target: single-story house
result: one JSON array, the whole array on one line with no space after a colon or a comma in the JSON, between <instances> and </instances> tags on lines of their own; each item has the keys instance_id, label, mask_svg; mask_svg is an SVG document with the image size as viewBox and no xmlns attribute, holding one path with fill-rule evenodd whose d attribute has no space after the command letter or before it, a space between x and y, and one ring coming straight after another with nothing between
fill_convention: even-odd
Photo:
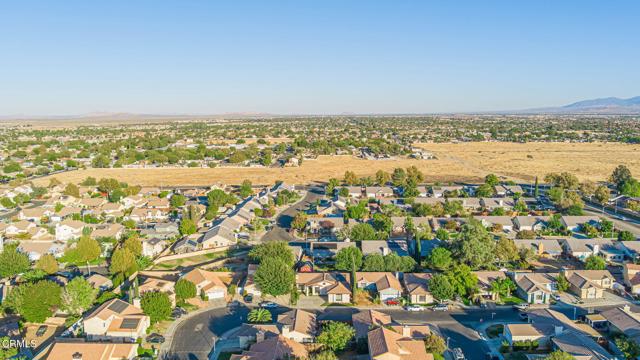
<instances>
[{"instance_id":1,"label":"single-story house","mask_svg":"<svg viewBox=\"0 0 640 360\"><path fill-rule=\"evenodd\" d=\"M368 290L376 293L381 301L392 299L399 299L402 295L403 289L398 279L398 275L391 272L356 272L356 286L359 288Z\"/></svg>"}]
</instances>

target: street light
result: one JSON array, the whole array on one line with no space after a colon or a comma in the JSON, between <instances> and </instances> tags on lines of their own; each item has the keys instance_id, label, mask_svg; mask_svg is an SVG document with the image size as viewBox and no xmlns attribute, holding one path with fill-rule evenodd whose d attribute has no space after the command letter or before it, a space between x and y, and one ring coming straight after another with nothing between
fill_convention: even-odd
<instances>
[{"instance_id":1,"label":"street light","mask_svg":"<svg viewBox=\"0 0 640 360\"><path fill-rule=\"evenodd\" d=\"M449 349L449 343L450 337L447 336L446 341L446 348Z\"/></svg>"}]
</instances>

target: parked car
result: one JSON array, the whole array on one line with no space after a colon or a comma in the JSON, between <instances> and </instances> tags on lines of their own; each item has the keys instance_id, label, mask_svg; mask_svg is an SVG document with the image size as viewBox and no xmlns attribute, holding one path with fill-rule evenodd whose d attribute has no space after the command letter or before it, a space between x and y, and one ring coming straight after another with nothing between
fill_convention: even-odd
<instances>
[{"instance_id":1,"label":"parked car","mask_svg":"<svg viewBox=\"0 0 640 360\"><path fill-rule=\"evenodd\" d=\"M462 348L455 348L452 350L453 354L455 360L464 360L465 358L464 354L461 349Z\"/></svg>"},{"instance_id":2,"label":"parked car","mask_svg":"<svg viewBox=\"0 0 640 360\"><path fill-rule=\"evenodd\" d=\"M165 340L164 336L161 335L156 333L151 333L153 334L148 335L146 339L147 342L150 343L155 343L160 344L165 342Z\"/></svg>"},{"instance_id":3,"label":"parked car","mask_svg":"<svg viewBox=\"0 0 640 360\"><path fill-rule=\"evenodd\" d=\"M552 293L551 298L556 301L560 301L561 299L560 295L558 294L553 294Z\"/></svg>"},{"instance_id":4,"label":"parked car","mask_svg":"<svg viewBox=\"0 0 640 360\"><path fill-rule=\"evenodd\" d=\"M513 305L513 308L517 310L522 310L520 311L527 310L529 308L529 304L525 303L523 303L519 304Z\"/></svg>"},{"instance_id":5,"label":"parked car","mask_svg":"<svg viewBox=\"0 0 640 360\"><path fill-rule=\"evenodd\" d=\"M188 312L184 309L180 307L177 307L172 310L171 317L175 319L179 318L182 316L187 314Z\"/></svg>"},{"instance_id":6,"label":"parked car","mask_svg":"<svg viewBox=\"0 0 640 360\"><path fill-rule=\"evenodd\" d=\"M268 301L264 301L259 304L259 306L262 308L278 308L279 306L277 303Z\"/></svg>"},{"instance_id":7,"label":"parked car","mask_svg":"<svg viewBox=\"0 0 640 360\"><path fill-rule=\"evenodd\" d=\"M386 305L393 305L391 306L396 305L400 305L400 301L397 299L387 299L385 302Z\"/></svg>"},{"instance_id":8,"label":"parked car","mask_svg":"<svg viewBox=\"0 0 640 360\"><path fill-rule=\"evenodd\" d=\"M43 325L39 326L36 332L36 336L39 337L43 336L46 332L48 328L48 326L46 325Z\"/></svg>"},{"instance_id":9,"label":"parked car","mask_svg":"<svg viewBox=\"0 0 640 360\"><path fill-rule=\"evenodd\" d=\"M407 305L403 308L407 311L414 312L424 311L426 309L422 306L418 305Z\"/></svg>"},{"instance_id":10,"label":"parked car","mask_svg":"<svg viewBox=\"0 0 640 360\"><path fill-rule=\"evenodd\" d=\"M448 311L448 305L446 304L438 304L432 307L433 312L434 311Z\"/></svg>"},{"instance_id":11,"label":"parked car","mask_svg":"<svg viewBox=\"0 0 640 360\"><path fill-rule=\"evenodd\" d=\"M528 320L528 314L524 312L520 312L522 313L519 313L519 316L521 320L526 321Z\"/></svg>"}]
</instances>

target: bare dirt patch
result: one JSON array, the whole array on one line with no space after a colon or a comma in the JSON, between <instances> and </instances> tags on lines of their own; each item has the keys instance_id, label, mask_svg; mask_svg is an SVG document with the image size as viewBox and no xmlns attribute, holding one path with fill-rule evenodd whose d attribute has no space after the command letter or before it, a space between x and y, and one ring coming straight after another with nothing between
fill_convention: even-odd
<instances>
[{"instance_id":1,"label":"bare dirt patch","mask_svg":"<svg viewBox=\"0 0 640 360\"><path fill-rule=\"evenodd\" d=\"M210 185L218 183L237 184L247 178L255 184L272 184L277 180L300 184L315 181L325 181L332 177L341 179L347 170L355 172L357 176L374 176L377 170L391 171L398 167L416 166L424 173L428 182L478 181L489 173L495 173L503 177L523 181L531 181L537 176L541 177L550 172L568 171L576 174L580 179L597 181L606 179L617 165L626 164L636 176L640 173L640 145L631 145L616 143L528 143L524 144L491 142L463 143L416 144L436 154L437 160L421 160L402 158L391 160L366 160L350 156L321 156L314 160L307 160L299 167L277 168L158 168L136 169L93 169L81 170L53 175L61 181L78 183L88 176L99 178L113 177L131 184L150 186L187 186ZM48 184L49 178L42 178L35 181L38 185Z\"/></svg>"}]
</instances>

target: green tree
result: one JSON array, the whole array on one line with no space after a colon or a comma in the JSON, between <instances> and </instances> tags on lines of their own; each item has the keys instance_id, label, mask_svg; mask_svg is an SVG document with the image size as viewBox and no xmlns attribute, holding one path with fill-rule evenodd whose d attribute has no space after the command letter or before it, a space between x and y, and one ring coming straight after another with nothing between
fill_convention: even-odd
<instances>
[{"instance_id":1,"label":"green tree","mask_svg":"<svg viewBox=\"0 0 640 360\"><path fill-rule=\"evenodd\" d=\"M59 265L56 259L53 255L49 254L43 254L37 261L34 268L42 270L48 274L52 274L56 273L59 269Z\"/></svg>"},{"instance_id":2,"label":"green tree","mask_svg":"<svg viewBox=\"0 0 640 360\"><path fill-rule=\"evenodd\" d=\"M495 193L493 186L485 183L477 187L475 195L478 197L492 197Z\"/></svg>"},{"instance_id":3,"label":"green tree","mask_svg":"<svg viewBox=\"0 0 640 360\"><path fill-rule=\"evenodd\" d=\"M594 196L595 200L602 206L602 210L604 213L604 206L608 203L610 195L610 191L609 190L606 186L601 185L596 188L596 190Z\"/></svg>"},{"instance_id":4,"label":"green tree","mask_svg":"<svg viewBox=\"0 0 640 360\"><path fill-rule=\"evenodd\" d=\"M112 255L109 269L112 274L125 274L127 273L131 274L136 271L136 262L135 255L129 250L125 248L119 248L114 251Z\"/></svg>"},{"instance_id":5,"label":"green tree","mask_svg":"<svg viewBox=\"0 0 640 360\"><path fill-rule=\"evenodd\" d=\"M317 338L316 341L332 351L337 352L344 350L355 335L355 329L345 322L333 321L327 321L322 327L320 334Z\"/></svg>"},{"instance_id":6,"label":"green tree","mask_svg":"<svg viewBox=\"0 0 640 360\"><path fill-rule=\"evenodd\" d=\"M321 351L316 353L312 355L311 354L310 360L338 360L338 358L334 352L330 350L323 350Z\"/></svg>"},{"instance_id":7,"label":"green tree","mask_svg":"<svg viewBox=\"0 0 640 360\"><path fill-rule=\"evenodd\" d=\"M72 196L78 198L80 197L79 187L72 183L70 183L66 185L64 192L65 196L66 195Z\"/></svg>"},{"instance_id":8,"label":"green tree","mask_svg":"<svg viewBox=\"0 0 640 360\"><path fill-rule=\"evenodd\" d=\"M448 277L443 274L435 274L429 281L429 288L433 296L437 299L442 301L452 299L455 293L455 289L451 284Z\"/></svg>"},{"instance_id":9,"label":"green tree","mask_svg":"<svg viewBox=\"0 0 640 360\"><path fill-rule=\"evenodd\" d=\"M353 185L357 184L358 180L358 179L354 172L350 171L345 171L344 176L343 182L348 185Z\"/></svg>"},{"instance_id":10,"label":"green tree","mask_svg":"<svg viewBox=\"0 0 640 360\"><path fill-rule=\"evenodd\" d=\"M98 241L88 236L82 236L79 240L77 244L76 249L78 253L80 261L85 262L92 261L98 258L101 254L101 247Z\"/></svg>"},{"instance_id":11,"label":"green tree","mask_svg":"<svg viewBox=\"0 0 640 360\"><path fill-rule=\"evenodd\" d=\"M376 183L380 186L384 186L391 181L391 175L388 173L382 170L378 170L376 173Z\"/></svg>"},{"instance_id":12,"label":"green tree","mask_svg":"<svg viewBox=\"0 0 640 360\"><path fill-rule=\"evenodd\" d=\"M391 176L393 185L397 187L399 187L404 186L406 179L406 173L404 169L400 168L395 168Z\"/></svg>"},{"instance_id":13,"label":"green tree","mask_svg":"<svg viewBox=\"0 0 640 360\"><path fill-rule=\"evenodd\" d=\"M182 235L190 235L196 233L197 230L197 226L193 220L189 219L182 219L179 226L179 230Z\"/></svg>"},{"instance_id":14,"label":"green tree","mask_svg":"<svg viewBox=\"0 0 640 360\"><path fill-rule=\"evenodd\" d=\"M335 190L340 184L339 180L335 178L330 178L326 187L325 192L327 196L331 196L334 194Z\"/></svg>"},{"instance_id":15,"label":"green tree","mask_svg":"<svg viewBox=\"0 0 640 360\"><path fill-rule=\"evenodd\" d=\"M307 224L308 217L306 213L302 211L299 211L294 218L291 223L291 227L294 229L298 231L303 231L305 228Z\"/></svg>"},{"instance_id":16,"label":"green tree","mask_svg":"<svg viewBox=\"0 0 640 360\"><path fill-rule=\"evenodd\" d=\"M26 283L13 289L10 293L4 306L12 309L21 315L26 321L31 322L42 323L46 318L50 317L59 306L61 302L61 294L62 290L60 286L53 282L48 280L44 280L36 282Z\"/></svg>"},{"instance_id":17,"label":"green tree","mask_svg":"<svg viewBox=\"0 0 640 360\"><path fill-rule=\"evenodd\" d=\"M169 297L166 293L157 291L150 291L144 293L141 300L141 306L144 313L149 316L152 324L165 320L170 318L171 312L171 301Z\"/></svg>"},{"instance_id":18,"label":"green tree","mask_svg":"<svg viewBox=\"0 0 640 360\"><path fill-rule=\"evenodd\" d=\"M575 358L570 354L561 350L557 350L552 352L543 360L575 360Z\"/></svg>"},{"instance_id":19,"label":"green tree","mask_svg":"<svg viewBox=\"0 0 640 360\"><path fill-rule=\"evenodd\" d=\"M425 346L427 353L438 354L443 354L446 349L446 344L443 338L434 333L430 333L424 340Z\"/></svg>"},{"instance_id":20,"label":"green tree","mask_svg":"<svg viewBox=\"0 0 640 360\"><path fill-rule=\"evenodd\" d=\"M197 289L194 283L188 280L184 279L179 279L175 285L175 293L177 298L183 301L189 299L196 297L197 293Z\"/></svg>"},{"instance_id":21,"label":"green tree","mask_svg":"<svg viewBox=\"0 0 640 360\"><path fill-rule=\"evenodd\" d=\"M279 259L292 268L294 264L294 258L292 250L285 241L271 241L269 242L262 243L252 248L249 253L249 257L256 262L261 263L267 259Z\"/></svg>"},{"instance_id":22,"label":"green tree","mask_svg":"<svg viewBox=\"0 0 640 360\"><path fill-rule=\"evenodd\" d=\"M567 279L564 274L563 275L562 273L558 275L556 279L557 284L557 288L559 292L565 292L569 289L570 285Z\"/></svg>"},{"instance_id":23,"label":"green tree","mask_svg":"<svg viewBox=\"0 0 640 360\"><path fill-rule=\"evenodd\" d=\"M358 223L351 228L349 235L350 239L353 241L376 240L378 236L374 228L370 224L366 223Z\"/></svg>"},{"instance_id":24,"label":"green tree","mask_svg":"<svg viewBox=\"0 0 640 360\"><path fill-rule=\"evenodd\" d=\"M27 255L17 251L17 245L13 244L5 246L3 251L0 254L0 277L5 278L14 276L20 273L26 272L30 267L30 261Z\"/></svg>"},{"instance_id":25,"label":"green tree","mask_svg":"<svg viewBox=\"0 0 640 360\"><path fill-rule=\"evenodd\" d=\"M390 217L384 214L380 213L377 213L373 215L372 224L373 228L378 231L381 231L386 233L390 233L393 227L393 222Z\"/></svg>"},{"instance_id":26,"label":"green tree","mask_svg":"<svg viewBox=\"0 0 640 360\"><path fill-rule=\"evenodd\" d=\"M640 355L640 345L631 339L625 336L620 336L615 339L615 343L618 348L624 355L626 360L633 360L637 359Z\"/></svg>"},{"instance_id":27,"label":"green tree","mask_svg":"<svg viewBox=\"0 0 640 360\"><path fill-rule=\"evenodd\" d=\"M125 248L132 252L136 257L141 256L143 248L142 247L142 243L137 235L134 235L129 237L124 241L123 246Z\"/></svg>"},{"instance_id":28,"label":"green tree","mask_svg":"<svg viewBox=\"0 0 640 360\"><path fill-rule=\"evenodd\" d=\"M512 291L516 290L516 285L511 279L507 277L508 278L499 278L494 280L491 284L491 290L493 293L498 295L498 297L503 296L507 296L507 297L511 296Z\"/></svg>"},{"instance_id":29,"label":"green tree","mask_svg":"<svg viewBox=\"0 0 640 360\"><path fill-rule=\"evenodd\" d=\"M590 270L605 270L606 268L606 263L604 259L600 256L595 255L591 255L585 259L585 269Z\"/></svg>"},{"instance_id":30,"label":"green tree","mask_svg":"<svg viewBox=\"0 0 640 360\"><path fill-rule=\"evenodd\" d=\"M496 243L491 236L480 222L472 219L462 226L459 236L453 240L451 245L454 258L458 259L459 261L468 265L474 269L490 266L496 260L495 251Z\"/></svg>"},{"instance_id":31,"label":"green tree","mask_svg":"<svg viewBox=\"0 0 640 360\"><path fill-rule=\"evenodd\" d=\"M624 230L625 231L620 231L618 234L618 240L621 241L634 241L635 239L635 237L632 232Z\"/></svg>"},{"instance_id":32,"label":"green tree","mask_svg":"<svg viewBox=\"0 0 640 360\"><path fill-rule=\"evenodd\" d=\"M95 302L98 292L89 282L82 277L74 277L64 288L62 295L62 307L71 314L80 315L86 310Z\"/></svg>"},{"instance_id":33,"label":"green tree","mask_svg":"<svg viewBox=\"0 0 640 360\"><path fill-rule=\"evenodd\" d=\"M335 269L343 271L356 271L361 268L363 261L363 257L362 253L358 247L353 246L351 247L346 247L338 251L335 258Z\"/></svg>"},{"instance_id":34,"label":"green tree","mask_svg":"<svg viewBox=\"0 0 640 360\"><path fill-rule=\"evenodd\" d=\"M477 276L472 272L470 267L464 264L460 264L452 267L446 274L448 278L450 283L454 289L455 293L461 296L468 296L472 295L477 288L478 280Z\"/></svg>"},{"instance_id":35,"label":"green tree","mask_svg":"<svg viewBox=\"0 0 640 360\"><path fill-rule=\"evenodd\" d=\"M0 344L4 344L0 347L0 360L7 360L12 359L18 354L19 350L18 348L14 346L10 346L10 338L6 336L2 337L0 337Z\"/></svg>"},{"instance_id":36,"label":"green tree","mask_svg":"<svg viewBox=\"0 0 640 360\"><path fill-rule=\"evenodd\" d=\"M171 196L170 201L170 205L174 208L178 208L184 206L187 200L188 199L184 196L179 194L175 194Z\"/></svg>"},{"instance_id":37,"label":"green tree","mask_svg":"<svg viewBox=\"0 0 640 360\"><path fill-rule=\"evenodd\" d=\"M485 176L485 184L487 184L491 186L495 186L500 184L499 179L495 174L489 174Z\"/></svg>"},{"instance_id":38,"label":"green tree","mask_svg":"<svg viewBox=\"0 0 640 360\"><path fill-rule=\"evenodd\" d=\"M242 183L240 187L240 192L239 190L240 195L242 198L246 198L247 197L253 193L251 181L245 179Z\"/></svg>"},{"instance_id":39,"label":"green tree","mask_svg":"<svg viewBox=\"0 0 640 360\"><path fill-rule=\"evenodd\" d=\"M451 252L447 249L443 247L437 247L431 251L431 253L428 258L428 262L430 267L434 269L443 271L449 269L453 261L452 259Z\"/></svg>"},{"instance_id":40,"label":"green tree","mask_svg":"<svg viewBox=\"0 0 640 360\"><path fill-rule=\"evenodd\" d=\"M247 320L251 323L267 323L272 321L272 315L270 311L266 309L262 308L257 308L250 311L247 317Z\"/></svg>"},{"instance_id":41,"label":"green tree","mask_svg":"<svg viewBox=\"0 0 640 360\"><path fill-rule=\"evenodd\" d=\"M501 236L497 242L495 248L495 254L497 259L499 263L504 264L516 261L519 259L519 255L517 247L513 240L503 236Z\"/></svg>"},{"instance_id":42,"label":"green tree","mask_svg":"<svg viewBox=\"0 0 640 360\"><path fill-rule=\"evenodd\" d=\"M385 271L385 261L384 257L380 254L370 254L365 257L363 265L362 270L366 272L376 272Z\"/></svg>"},{"instance_id":43,"label":"green tree","mask_svg":"<svg viewBox=\"0 0 640 360\"><path fill-rule=\"evenodd\" d=\"M264 294L275 296L287 294L292 290L292 285L295 279L295 274L291 266L283 261L281 258L266 258L261 261L260 265L256 271L254 279Z\"/></svg>"},{"instance_id":44,"label":"green tree","mask_svg":"<svg viewBox=\"0 0 640 360\"><path fill-rule=\"evenodd\" d=\"M612 173L610 177L610 181L614 183L619 190L622 188L623 184L632 178L631 172L627 166L623 165L618 165Z\"/></svg>"}]
</instances>

